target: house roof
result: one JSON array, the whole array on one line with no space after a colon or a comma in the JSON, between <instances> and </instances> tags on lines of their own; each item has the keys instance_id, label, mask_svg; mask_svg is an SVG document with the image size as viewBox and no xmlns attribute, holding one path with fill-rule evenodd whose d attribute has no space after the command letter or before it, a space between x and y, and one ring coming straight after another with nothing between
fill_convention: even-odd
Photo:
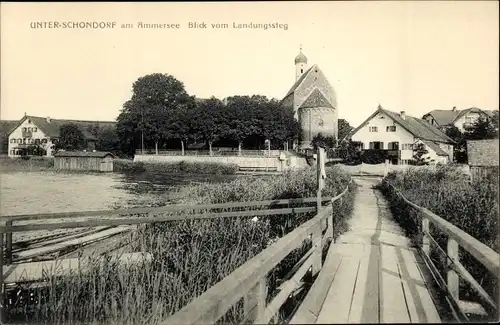
<instances>
[{"instance_id":1,"label":"house roof","mask_svg":"<svg viewBox=\"0 0 500 325\"><path fill-rule=\"evenodd\" d=\"M448 156L448 153L447 153L436 143L432 141L424 140L423 139L423 143L432 150L439 156Z\"/></svg>"},{"instance_id":2,"label":"house roof","mask_svg":"<svg viewBox=\"0 0 500 325\"><path fill-rule=\"evenodd\" d=\"M114 158L114 156L112 153L108 152L94 151L94 152L74 151L60 151L54 154L55 157L88 157L103 158L107 156L110 156Z\"/></svg>"},{"instance_id":3,"label":"house roof","mask_svg":"<svg viewBox=\"0 0 500 325\"><path fill-rule=\"evenodd\" d=\"M486 140L467 140L467 146L468 164L471 166L499 166L499 139L490 139Z\"/></svg>"},{"instance_id":4,"label":"house roof","mask_svg":"<svg viewBox=\"0 0 500 325\"><path fill-rule=\"evenodd\" d=\"M380 112L384 113L388 116L395 122L401 126L405 129L415 137L420 139L453 144L455 141L450 138L444 133L436 127L432 125L428 122L424 120L407 115L406 115L404 120L400 114L384 109L379 105L378 109L371 115L359 126L350 133L350 137L351 136L364 126L375 116Z\"/></svg>"},{"instance_id":5,"label":"house roof","mask_svg":"<svg viewBox=\"0 0 500 325\"><path fill-rule=\"evenodd\" d=\"M333 108L332 104L331 104L323 94L318 88L315 88L311 93L301 105L299 108L307 108L322 107L326 107Z\"/></svg>"},{"instance_id":6,"label":"house roof","mask_svg":"<svg viewBox=\"0 0 500 325\"><path fill-rule=\"evenodd\" d=\"M96 121L76 120L54 119L51 118L49 123L46 117L30 116L26 115L19 121L17 126L9 132L9 134L16 128L23 123L26 119L30 119L32 123L36 125L43 133L50 137L58 137L60 128L63 124L73 123L79 126L82 130L84 137L88 140L96 140L95 136L86 128L95 125L101 127L111 126L115 126L117 122L109 121Z\"/></svg>"},{"instance_id":7,"label":"house roof","mask_svg":"<svg viewBox=\"0 0 500 325\"><path fill-rule=\"evenodd\" d=\"M295 91L306 77L312 70L315 67L317 67L317 65L313 65L305 72L302 75L293 85L284 97L285 98L294 93Z\"/></svg>"},{"instance_id":8,"label":"house roof","mask_svg":"<svg viewBox=\"0 0 500 325\"><path fill-rule=\"evenodd\" d=\"M448 125L453 123L459 118L469 112L482 112L486 114L491 117L493 116L493 111L489 110L483 110L476 107L472 107L467 109L461 110L434 110L424 115L431 115L437 123L441 126Z\"/></svg>"},{"instance_id":9,"label":"house roof","mask_svg":"<svg viewBox=\"0 0 500 325\"><path fill-rule=\"evenodd\" d=\"M19 121L20 120L0 120L0 134L10 134L17 125L18 125Z\"/></svg>"}]
</instances>

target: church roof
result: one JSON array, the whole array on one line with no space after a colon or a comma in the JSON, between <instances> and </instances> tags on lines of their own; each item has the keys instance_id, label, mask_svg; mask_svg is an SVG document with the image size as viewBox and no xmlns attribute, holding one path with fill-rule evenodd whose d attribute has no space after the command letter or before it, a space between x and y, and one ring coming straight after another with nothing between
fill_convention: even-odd
<instances>
[{"instance_id":1,"label":"church roof","mask_svg":"<svg viewBox=\"0 0 500 325\"><path fill-rule=\"evenodd\" d=\"M318 88L315 88L307 98L300 106L299 108L307 108L322 107L326 107L333 108L333 106L332 105Z\"/></svg>"},{"instance_id":2,"label":"church roof","mask_svg":"<svg viewBox=\"0 0 500 325\"><path fill-rule=\"evenodd\" d=\"M316 67L316 65L314 65L305 72L302 75L293 85L287 93L287 94L284 98L288 97L291 94L295 92L295 91L302 82L311 71L312 71L313 67Z\"/></svg>"}]
</instances>

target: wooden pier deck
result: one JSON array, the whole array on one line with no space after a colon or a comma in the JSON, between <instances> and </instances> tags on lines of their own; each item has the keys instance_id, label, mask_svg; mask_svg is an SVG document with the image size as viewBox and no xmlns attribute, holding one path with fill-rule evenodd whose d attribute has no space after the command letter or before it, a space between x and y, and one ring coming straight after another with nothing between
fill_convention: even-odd
<instances>
[{"instance_id":1,"label":"wooden pier deck","mask_svg":"<svg viewBox=\"0 0 500 325\"><path fill-rule=\"evenodd\" d=\"M291 323L313 324L322 323L439 323L441 319L425 279L426 266L416 250L392 218L386 202L380 193L371 188L378 180L357 179L356 183L360 186L355 202L353 216L350 222L350 230L338 238L335 244L331 247L323 268L308 294L292 319Z\"/></svg>"}]
</instances>

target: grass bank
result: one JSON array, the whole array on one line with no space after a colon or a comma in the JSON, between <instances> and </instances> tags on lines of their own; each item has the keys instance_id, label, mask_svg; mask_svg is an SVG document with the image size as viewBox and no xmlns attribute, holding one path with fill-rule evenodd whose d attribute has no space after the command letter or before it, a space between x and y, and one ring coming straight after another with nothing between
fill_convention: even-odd
<instances>
[{"instance_id":1,"label":"grass bank","mask_svg":"<svg viewBox=\"0 0 500 325\"><path fill-rule=\"evenodd\" d=\"M48 279L49 287L37 291L33 299L19 303L9 312L19 320L55 324L156 324L181 308L281 237L315 215L305 215L265 217L253 221L251 217L226 219L194 220L155 224L137 231L130 238L135 251L146 251L152 253L154 261L124 269L111 262L95 267L88 273L65 279ZM316 172L311 169L291 172L271 178L240 178L228 183L190 185L176 195L175 201L182 203L219 203L231 201L249 201L316 196ZM276 289L283 277L312 245L307 241L302 247L293 252L271 272L268 278L269 299L276 294ZM336 236L346 230L346 221L352 212L355 187L354 182L341 205L336 205L334 211L336 218ZM326 170L328 178L322 195L333 196L344 190L350 178L347 174L335 168ZM233 323L243 315L240 303L231 310L223 322Z\"/></svg>"},{"instance_id":2,"label":"grass bank","mask_svg":"<svg viewBox=\"0 0 500 325\"><path fill-rule=\"evenodd\" d=\"M468 175L452 167L442 166L433 171L424 169L410 169L405 172L389 173L385 179L399 189L408 200L420 206L428 209L493 249L498 253L500 249L499 232L499 187L498 174L486 178L470 181ZM387 185L382 185L382 189L388 199L395 218L411 238L418 242L421 229L421 215L411 208ZM498 297L498 275L492 275L469 254L460 248L460 261L465 267L492 297ZM446 258L437 249L433 249L431 257L446 280L445 268ZM478 301L475 293L465 282L461 281L460 286L460 299ZM442 248L446 251L447 236L431 225L430 232Z\"/></svg>"},{"instance_id":3,"label":"grass bank","mask_svg":"<svg viewBox=\"0 0 500 325\"><path fill-rule=\"evenodd\" d=\"M226 175L236 174L238 170L238 165L232 164L206 163L199 163L182 161L173 163L156 163L134 162L130 160L122 159L116 159L114 162L114 172L141 173L145 172L158 173L176 174L180 173L185 174L203 174Z\"/></svg>"},{"instance_id":4,"label":"grass bank","mask_svg":"<svg viewBox=\"0 0 500 325\"><path fill-rule=\"evenodd\" d=\"M20 158L10 158L7 156L0 156L0 173L15 172L28 172L41 171L52 170L54 165L54 160L50 157L33 157L29 160L25 160Z\"/></svg>"}]
</instances>

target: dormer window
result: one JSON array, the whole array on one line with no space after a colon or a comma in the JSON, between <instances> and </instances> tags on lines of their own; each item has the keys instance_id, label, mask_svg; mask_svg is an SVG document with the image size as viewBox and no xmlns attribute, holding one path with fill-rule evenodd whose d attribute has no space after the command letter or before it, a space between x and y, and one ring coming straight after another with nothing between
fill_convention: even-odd
<instances>
[{"instance_id":1,"label":"dormer window","mask_svg":"<svg viewBox=\"0 0 500 325\"><path fill-rule=\"evenodd\" d=\"M32 123L30 119L28 119L28 123L31 124Z\"/></svg>"},{"instance_id":2,"label":"dormer window","mask_svg":"<svg viewBox=\"0 0 500 325\"><path fill-rule=\"evenodd\" d=\"M27 130L26 126L25 128L24 126L22 129L23 132L26 132Z\"/></svg>"}]
</instances>

